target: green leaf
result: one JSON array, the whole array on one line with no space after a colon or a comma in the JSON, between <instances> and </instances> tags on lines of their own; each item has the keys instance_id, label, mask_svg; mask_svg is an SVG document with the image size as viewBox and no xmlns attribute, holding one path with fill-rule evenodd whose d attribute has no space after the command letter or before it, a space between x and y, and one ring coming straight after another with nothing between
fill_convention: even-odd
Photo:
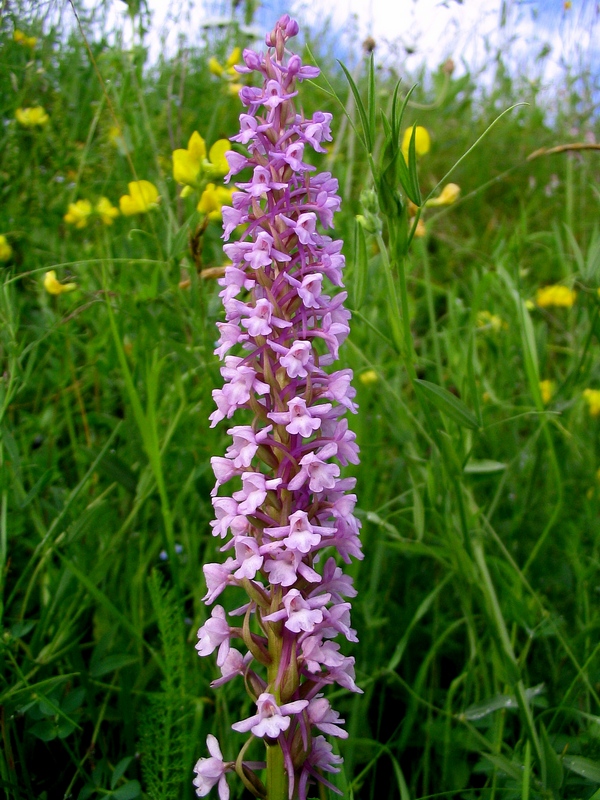
<instances>
[{"instance_id":1,"label":"green leaf","mask_svg":"<svg viewBox=\"0 0 600 800\"><path fill-rule=\"evenodd\" d=\"M600 763L581 756L563 756L563 764L567 769L595 783L600 783Z\"/></svg>"},{"instance_id":2,"label":"green leaf","mask_svg":"<svg viewBox=\"0 0 600 800\"><path fill-rule=\"evenodd\" d=\"M85 696L85 690L82 686L70 692L66 696L60 705L61 711L67 715L78 709L81 705Z\"/></svg>"},{"instance_id":3,"label":"green leaf","mask_svg":"<svg viewBox=\"0 0 600 800\"><path fill-rule=\"evenodd\" d=\"M18 504L20 509L23 509L30 504L52 479L54 474L54 468L50 468L44 472L23 500Z\"/></svg>"},{"instance_id":4,"label":"green leaf","mask_svg":"<svg viewBox=\"0 0 600 800\"><path fill-rule=\"evenodd\" d=\"M523 775L523 768L522 766L510 761L505 757L499 754L485 753L481 751L481 756L489 761L497 768L516 781L521 783Z\"/></svg>"},{"instance_id":5,"label":"green leaf","mask_svg":"<svg viewBox=\"0 0 600 800\"><path fill-rule=\"evenodd\" d=\"M16 638L21 638L25 636L35 625L37 621L29 620L25 620L14 623L11 627L10 630L11 635Z\"/></svg>"},{"instance_id":6,"label":"green leaf","mask_svg":"<svg viewBox=\"0 0 600 800\"><path fill-rule=\"evenodd\" d=\"M115 767L112 775L110 784L111 790L114 790L117 783L123 776L133 758L134 757L130 756L124 758L119 761Z\"/></svg>"},{"instance_id":7,"label":"green leaf","mask_svg":"<svg viewBox=\"0 0 600 800\"><path fill-rule=\"evenodd\" d=\"M470 398L474 408L474 412L481 428L483 424L479 399L479 393L477 387L475 373L475 337L472 331L469 339L469 343L467 355L467 380Z\"/></svg>"},{"instance_id":8,"label":"green leaf","mask_svg":"<svg viewBox=\"0 0 600 800\"><path fill-rule=\"evenodd\" d=\"M190 217L185 221L177 233L172 242L167 255L167 258L176 258L187 250L190 231L197 225L200 220L201 216L200 212L194 211Z\"/></svg>"},{"instance_id":9,"label":"green leaf","mask_svg":"<svg viewBox=\"0 0 600 800\"><path fill-rule=\"evenodd\" d=\"M57 732L58 738L63 739L67 738L75 729L77 726L78 728L77 724L67 719L61 718L57 724Z\"/></svg>"},{"instance_id":10,"label":"green leaf","mask_svg":"<svg viewBox=\"0 0 600 800\"><path fill-rule=\"evenodd\" d=\"M499 472L504 470L507 468L507 464L488 459L470 459L463 469L464 472L468 474L486 474Z\"/></svg>"},{"instance_id":11,"label":"green leaf","mask_svg":"<svg viewBox=\"0 0 600 800\"><path fill-rule=\"evenodd\" d=\"M425 598L420 604L405 632L402 638L398 644L388 664L387 669L392 672L397 668L402 658L407 646L411 632L418 623L430 609L434 601L452 577L452 573L449 573Z\"/></svg>"},{"instance_id":12,"label":"green leaf","mask_svg":"<svg viewBox=\"0 0 600 800\"><path fill-rule=\"evenodd\" d=\"M363 226L357 221L355 221L355 259L354 282L354 308L358 310L362 306L365 297L368 268L368 260L366 238Z\"/></svg>"},{"instance_id":13,"label":"green leaf","mask_svg":"<svg viewBox=\"0 0 600 800\"><path fill-rule=\"evenodd\" d=\"M132 494L135 494L137 486L137 479L134 473L128 465L113 453L110 452L105 454L99 465L99 471L111 481L115 481Z\"/></svg>"},{"instance_id":14,"label":"green leaf","mask_svg":"<svg viewBox=\"0 0 600 800\"><path fill-rule=\"evenodd\" d=\"M363 132L363 143L368 152L371 153L373 144L370 136L369 123L363 102L355 82L348 70L342 62L338 61L345 75L351 89L361 121Z\"/></svg>"},{"instance_id":15,"label":"green leaf","mask_svg":"<svg viewBox=\"0 0 600 800\"><path fill-rule=\"evenodd\" d=\"M421 200L420 193L414 194L412 184L410 173L402 152L399 149L395 157L394 168L397 173L397 177L407 197L414 203L419 206Z\"/></svg>"},{"instance_id":16,"label":"green leaf","mask_svg":"<svg viewBox=\"0 0 600 800\"><path fill-rule=\"evenodd\" d=\"M94 678L98 678L104 675L133 664L138 663L139 657L125 654L113 654L101 659L95 663L90 663L90 676Z\"/></svg>"},{"instance_id":17,"label":"green leaf","mask_svg":"<svg viewBox=\"0 0 600 800\"><path fill-rule=\"evenodd\" d=\"M368 115L369 133L371 142L375 142L376 128L376 89L375 82L374 59L373 53L371 53L369 61L368 74L368 86L367 103Z\"/></svg>"},{"instance_id":18,"label":"green leaf","mask_svg":"<svg viewBox=\"0 0 600 800\"><path fill-rule=\"evenodd\" d=\"M141 795L141 784L136 780L131 780L124 784L113 792L112 796L120 800L133 800Z\"/></svg>"},{"instance_id":19,"label":"green leaf","mask_svg":"<svg viewBox=\"0 0 600 800\"><path fill-rule=\"evenodd\" d=\"M551 744L545 726L540 721L540 736L546 764L546 781L547 785L552 791L555 797L558 798L564 775L563 765L558 755Z\"/></svg>"},{"instance_id":20,"label":"green leaf","mask_svg":"<svg viewBox=\"0 0 600 800\"><path fill-rule=\"evenodd\" d=\"M416 536L418 541L422 541L424 535L425 525L425 516L423 500L420 492L411 475L411 481L413 485L412 494L413 492L413 522L415 529Z\"/></svg>"},{"instance_id":21,"label":"green leaf","mask_svg":"<svg viewBox=\"0 0 600 800\"><path fill-rule=\"evenodd\" d=\"M58 730L54 721L48 720L43 720L33 725L30 729L30 733L31 733L38 738L46 742L54 740L58 735Z\"/></svg>"},{"instance_id":22,"label":"green leaf","mask_svg":"<svg viewBox=\"0 0 600 800\"><path fill-rule=\"evenodd\" d=\"M421 206L422 200L418 178L416 147L416 133L417 125L413 125L411 137L409 145L408 164L408 169L411 193L412 193L411 198L417 206Z\"/></svg>"},{"instance_id":23,"label":"green leaf","mask_svg":"<svg viewBox=\"0 0 600 800\"><path fill-rule=\"evenodd\" d=\"M431 382L419 379L415 379L415 384L430 403L461 426L475 430L479 430L479 424L476 418L464 402L445 389Z\"/></svg>"}]
</instances>

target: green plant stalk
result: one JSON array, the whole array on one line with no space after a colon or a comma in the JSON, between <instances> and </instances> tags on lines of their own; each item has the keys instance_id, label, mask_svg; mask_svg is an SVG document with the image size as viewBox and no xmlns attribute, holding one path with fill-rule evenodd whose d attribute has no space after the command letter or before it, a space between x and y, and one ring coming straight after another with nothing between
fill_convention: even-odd
<instances>
[{"instance_id":1,"label":"green plant stalk","mask_svg":"<svg viewBox=\"0 0 600 800\"><path fill-rule=\"evenodd\" d=\"M434 355L436 366L437 378L440 385L443 385L443 373L441 353L435 315L435 311L431 281L431 275L429 257L427 249L427 238L423 238L419 244L419 248L423 267L425 282L425 289L430 329L433 340Z\"/></svg>"},{"instance_id":2,"label":"green plant stalk","mask_svg":"<svg viewBox=\"0 0 600 800\"><path fill-rule=\"evenodd\" d=\"M488 608L506 659L511 665L511 669L517 679L509 678L514 690L517 702L541 769L541 779L544 786L546 783L545 760L529 704L525 692L525 688L522 680L519 676L520 670L510 639L486 561L481 540L474 540L473 545L474 557L482 579L481 587L487 602Z\"/></svg>"},{"instance_id":3,"label":"green plant stalk","mask_svg":"<svg viewBox=\"0 0 600 800\"><path fill-rule=\"evenodd\" d=\"M398 239L399 233L396 222L388 218L388 226L392 256L390 268L390 275L397 273L400 293L400 302L404 344L404 355L407 370L412 384L416 380L417 376L414 362L415 354L410 325L408 294L406 278L405 253L398 253ZM393 298L397 308L398 301L397 294L394 290Z\"/></svg>"},{"instance_id":4,"label":"green plant stalk","mask_svg":"<svg viewBox=\"0 0 600 800\"><path fill-rule=\"evenodd\" d=\"M267 745L267 773L266 778L267 800L288 800L288 784L283 753L280 745L277 741L274 745ZM275 698L277 703L282 702L277 681L281 657L282 645L281 637L270 627L268 636L269 642L269 651L272 661L267 670L268 680L268 685Z\"/></svg>"},{"instance_id":5,"label":"green plant stalk","mask_svg":"<svg viewBox=\"0 0 600 800\"><path fill-rule=\"evenodd\" d=\"M391 316L396 318L400 311L398 301L398 296L393 278L394 266L398 274L400 294L400 302L403 331L402 335L403 345L401 352L413 390L417 375L415 365L415 354L410 325L409 307L405 263L405 253L398 253L398 233L396 220L387 219L391 247L393 255L391 264L387 254L387 250L380 234L377 234L377 242L382 252L389 295L392 305ZM460 482L446 463L444 459L445 448L438 435L426 401L415 391L418 400L424 413L432 436L441 455L445 470L453 487L458 507L461 524L464 546L472 560L473 555L466 512L463 500Z\"/></svg>"},{"instance_id":6,"label":"green plant stalk","mask_svg":"<svg viewBox=\"0 0 600 800\"><path fill-rule=\"evenodd\" d=\"M406 346L406 326L405 324L404 341L400 324L401 313L391 265L387 249L380 232L376 234L377 244L381 255L388 292L388 296L391 306L389 310L392 338L395 346L399 353L404 355L404 360L409 361L405 350ZM410 327L409 329L409 341L410 339Z\"/></svg>"},{"instance_id":7,"label":"green plant stalk","mask_svg":"<svg viewBox=\"0 0 600 800\"><path fill-rule=\"evenodd\" d=\"M167 494L162 465L162 455L158 437L154 405L156 395L155 374L148 375L148 397L147 410L145 414L135 388L119 335L107 290L106 295L106 305L110 326L117 355L134 415L158 488L165 532L166 547L175 586L180 598L182 593L175 547L173 522L169 499Z\"/></svg>"},{"instance_id":8,"label":"green plant stalk","mask_svg":"<svg viewBox=\"0 0 600 800\"><path fill-rule=\"evenodd\" d=\"M287 786L287 776L285 771L283 751L278 743L274 745L267 745L267 800L287 800L288 795Z\"/></svg>"}]
</instances>

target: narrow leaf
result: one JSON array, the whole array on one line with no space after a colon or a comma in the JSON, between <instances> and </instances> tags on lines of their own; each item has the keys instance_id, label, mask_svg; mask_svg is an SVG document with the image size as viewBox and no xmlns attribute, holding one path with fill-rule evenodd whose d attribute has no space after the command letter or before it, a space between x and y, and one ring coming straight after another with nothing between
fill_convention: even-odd
<instances>
[{"instance_id":1,"label":"narrow leaf","mask_svg":"<svg viewBox=\"0 0 600 800\"><path fill-rule=\"evenodd\" d=\"M477 419L463 401L445 389L431 382L419 379L415 379L415 384L427 399L430 402L442 412L459 424L460 426L476 430L480 427Z\"/></svg>"},{"instance_id":2,"label":"narrow leaf","mask_svg":"<svg viewBox=\"0 0 600 800\"><path fill-rule=\"evenodd\" d=\"M412 193L411 198L417 206L421 206L422 200L418 178L416 147L416 135L417 125L413 125L411 137L409 145L408 164L408 168L410 187Z\"/></svg>"},{"instance_id":3,"label":"narrow leaf","mask_svg":"<svg viewBox=\"0 0 600 800\"><path fill-rule=\"evenodd\" d=\"M511 762L505 757L499 754L485 753L481 753L481 756L489 761L497 768L516 781L521 783L523 774L523 767L512 762Z\"/></svg>"},{"instance_id":4,"label":"narrow leaf","mask_svg":"<svg viewBox=\"0 0 600 800\"><path fill-rule=\"evenodd\" d=\"M19 505L20 509L23 509L30 504L52 479L54 472L54 468L47 469L38 480Z\"/></svg>"},{"instance_id":5,"label":"narrow leaf","mask_svg":"<svg viewBox=\"0 0 600 800\"><path fill-rule=\"evenodd\" d=\"M499 472L504 470L507 468L507 464L487 459L470 459L468 463L465 466L463 471L468 474L486 474Z\"/></svg>"},{"instance_id":6,"label":"narrow leaf","mask_svg":"<svg viewBox=\"0 0 600 800\"><path fill-rule=\"evenodd\" d=\"M580 756L567 756L563 757L563 765L571 771L595 783L600 783L600 762L596 761Z\"/></svg>"},{"instance_id":7,"label":"narrow leaf","mask_svg":"<svg viewBox=\"0 0 600 800\"><path fill-rule=\"evenodd\" d=\"M355 221L355 258L354 281L354 308L359 309L362 305L365 298L368 269L368 260L366 238L363 226L357 221Z\"/></svg>"},{"instance_id":8,"label":"narrow leaf","mask_svg":"<svg viewBox=\"0 0 600 800\"><path fill-rule=\"evenodd\" d=\"M559 797L559 793L562 785L564 774L563 765L558 755L551 744L545 726L540 722L540 736L546 764L546 781L548 786L552 791L555 797Z\"/></svg>"},{"instance_id":9,"label":"narrow leaf","mask_svg":"<svg viewBox=\"0 0 600 800\"><path fill-rule=\"evenodd\" d=\"M369 124L363 101L362 100L356 84L349 71L341 61L338 61L345 75L351 89L361 121L363 129L363 143L369 153L372 152L372 142L370 137Z\"/></svg>"},{"instance_id":10,"label":"narrow leaf","mask_svg":"<svg viewBox=\"0 0 600 800\"><path fill-rule=\"evenodd\" d=\"M368 113L369 135L371 143L375 141L376 125L376 87L375 82L374 59L373 53L372 52L369 60L368 77L368 88L367 101Z\"/></svg>"}]
</instances>

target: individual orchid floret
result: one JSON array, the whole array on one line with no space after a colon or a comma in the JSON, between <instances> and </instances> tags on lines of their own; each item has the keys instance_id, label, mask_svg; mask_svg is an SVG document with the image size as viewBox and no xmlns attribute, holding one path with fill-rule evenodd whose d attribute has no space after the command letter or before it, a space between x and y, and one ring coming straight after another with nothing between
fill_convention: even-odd
<instances>
[{"instance_id":1,"label":"individual orchid floret","mask_svg":"<svg viewBox=\"0 0 600 800\"><path fill-rule=\"evenodd\" d=\"M240 732L246 732L250 731L257 737L267 737L273 739L277 738L279 734L289 728L292 714L297 714L308 706L308 700L299 700L278 706L273 695L266 692L257 697L257 714L232 725L233 730Z\"/></svg>"},{"instance_id":2,"label":"individual orchid floret","mask_svg":"<svg viewBox=\"0 0 600 800\"><path fill-rule=\"evenodd\" d=\"M200 797L206 796L215 785L218 785L218 792L220 800L229 800L230 793L225 776L227 771L232 770L235 764L224 762L222 754L217 739L211 733L207 737L207 745L210 756L209 758L200 758L193 769L196 774L193 783L196 788L196 794Z\"/></svg>"}]
</instances>

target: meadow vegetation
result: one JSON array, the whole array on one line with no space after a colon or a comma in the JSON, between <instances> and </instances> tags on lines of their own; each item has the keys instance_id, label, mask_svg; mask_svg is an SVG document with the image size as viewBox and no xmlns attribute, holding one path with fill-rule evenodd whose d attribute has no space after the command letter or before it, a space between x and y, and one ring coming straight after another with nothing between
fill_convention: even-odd
<instances>
[{"instance_id":1,"label":"meadow vegetation","mask_svg":"<svg viewBox=\"0 0 600 800\"><path fill-rule=\"evenodd\" d=\"M335 235L344 239L352 332L341 353L341 366L354 369L359 414L351 420L361 451L361 465L344 468L357 479L364 559L350 567L357 590L352 616L360 641L351 649L363 695L336 694L350 737L338 744L345 766L333 779L345 798L420 800L431 797L540 800L600 798L600 438L600 151L594 77L563 72L552 104L542 98L540 84L512 74L507 54L493 53L486 82L447 63L409 76L400 62L371 70L369 46L351 67L364 116L345 75L311 32L304 55L322 67L322 76L303 86L303 107L333 112L333 144L314 163L338 177L343 204ZM206 45L149 62L143 40L128 48L83 23L68 34L39 13L8 5L0 21L0 559L0 787L10 800L106 797L193 798L192 769L209 732L217 735L227 758L235 755L230 726L250 705L235 681L214 692L215 663L195 654L196 630L207 619L202 563L220 559L210 528L211 455L224 453L226 423L210 429L211 391L222 382L213 352L220 309L216 279L223 264L219 206L230 201L218 143L239 131L234 52L251 42L238 23L207 33ZM429 149L416 136L405 178L413 201L438 198L449 182L448 204L423 206L417 235L408 243L406 233L419 216L419 202L399 201L386 162L386 128L379 109L391 118L397 79L402 102L414 82L399 134L415 123L430 132ZM451 168L487 130L487 134L448 177ZM231 782L232 797L249 796Z\"/></svg>"}]
</instances>

